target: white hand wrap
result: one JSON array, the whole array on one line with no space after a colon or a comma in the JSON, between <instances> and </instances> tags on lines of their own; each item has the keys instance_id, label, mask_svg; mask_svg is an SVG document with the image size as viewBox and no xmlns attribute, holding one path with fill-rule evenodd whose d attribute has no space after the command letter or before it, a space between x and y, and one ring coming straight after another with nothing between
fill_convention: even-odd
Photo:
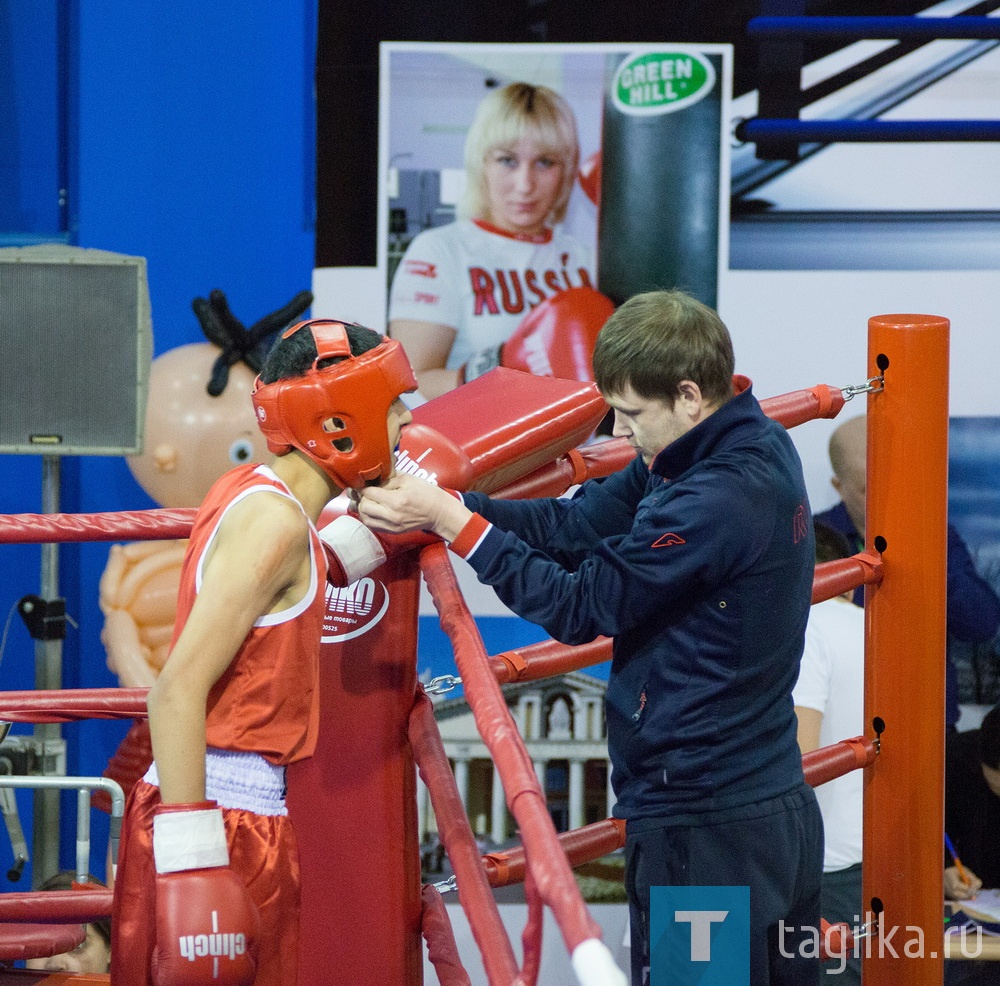
<instances>
[{"instance_id":1,"label":"white hand wrap","mask_svg":"<svg viewBox=\"0 0 1000 986\"><path fill-rule=\"evenodd\" d=\"M340 515L319 532L321 540L332 550L343 567L348 584L355 582L381 565L386 559L385 551L375 535L360 521L347 515Z\"/></svg>"},{"instance_id":2,"label":"white hand wrap","mask_svg":"<svg viewBox=\"0 0 1000 986\"><path fill-rule=\"evenodd\" d=\"M483 375L493 369L501 365L502 353L502 345L495 345L483 349L473 354L463 367L462 382L469 382Z\"/></svg>"},{"instance_id":3,"label":"white hand wrap","mask_svg":"<svg viewBox=\"0 0 1000 986\"><path fill-rule=\"evenodd\" d=\"M195 810L165 811L153 816L153 848L156 870L160 874L230 865L222 812L219 808Z\"/></svg>"},{"instance_id":4,"label":"white hand wrap","mask_svg":"<svg viewBox=\"0 0 1000 986\"><path fill-rule=\"evenodd\" d=\"M628 986L628 979L615 962L611 952L604 943L597 939L587 939L579 944L573 951L571 959L572 968L581 986Z\"/></svg>"}]
</instances>

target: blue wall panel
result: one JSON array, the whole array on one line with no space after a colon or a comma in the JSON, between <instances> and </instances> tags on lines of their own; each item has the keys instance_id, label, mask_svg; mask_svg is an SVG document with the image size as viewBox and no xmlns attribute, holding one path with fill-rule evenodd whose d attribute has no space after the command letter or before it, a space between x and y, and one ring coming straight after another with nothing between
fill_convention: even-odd
<instances>
[{"instance_id":1,"label":"blue wall panel","mask_svg":"<svg viewBox=\"0 0 1000 986\"><path fill-rule=\"evenodd\" d=\"M50 239L64 234L65 221L60 192L65 182L65 101L61 85L66 64L61 57L66 39L67 19L61 15L58 0L35 0L31 3L0 0L0 177L0 246L9 244L8 234L19 234L19 242L30 242L36 237Z\"/></svg>"},{"instance_id":2,"label":"blue wall panel","mask_svg":"<svg viewBox=\"0 0 1000 986\"><path fill-rule=\"evenodd\" d=\"M313 263L315 0L298 0L277 4L258 0L141 4L80 0L72 6L70 120L72 242L82 246L147 257L156 354L203 338L190 301L216 287L226 291L235 315L248 325L310 286ZM63 652L66 687L114 685L99 640L98 582L107 557L107 545L64 546L60 552L60 590L78 627L69 627ZM61 509L70 512L140 509L154 505L134 481L123 458L85 456L62 459ZM70 773L99 774L126 728L125 724L93 722L66 727ZM32 456L0 456L0 513L40 511L42 479L39 459ZM39 591L39 548L0 546L0 620L21 596ZM0 667L0 690L33 687L33 642L15 614ZM69 797L63 803L62 865L73 865L75 814ZM95 818L94 850L106 845L106 831ZM4 871L5 840L0 835L0 874ZM104 874L103 861L95 850L94 871ZM30 799L18 798L30 817Z\"/></svg>"}]
</instances>

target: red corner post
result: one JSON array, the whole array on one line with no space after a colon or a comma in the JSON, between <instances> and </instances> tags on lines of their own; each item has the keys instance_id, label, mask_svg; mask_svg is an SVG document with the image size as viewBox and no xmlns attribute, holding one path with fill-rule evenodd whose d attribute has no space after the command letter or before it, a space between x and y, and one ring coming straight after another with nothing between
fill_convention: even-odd
<instances>
[{"instance_id":1,"label":"red corner post","mask_svg":"<svg viewBox=\"0 0 1000 986\"><path fill-rule=\"evenodd\" d=\"M375 571L342 591L327 586L327 608L320 658L320 718L318 742L314 756L291 765L287 772L289 814L295 827L301 867L301 900L298 980L299 984L371 984L379 986L421 986L424 977L421 938L422 909L416 802L416 773L406 730L416 694L416 651L420 572L415 551L393 557Z\"/></svg>"},{"instance_id":2,"label":"red corner post","mask_svg":"<svg viewBox=\"0 0 1000 986\"><path fill-rule=\"evenodd\" d=\"M868 377L882 377L883 385L868 397L866 549L882 555L882 584L866 586L866 644L865 699L866 735L877 737L881 752L866 773L864 795L863 908L875 915L875 935L860 942L865 986L941 986L943 979L943 808L949 320L938 316L898 314L869 319Z\"/></svg>"}]
</instances>

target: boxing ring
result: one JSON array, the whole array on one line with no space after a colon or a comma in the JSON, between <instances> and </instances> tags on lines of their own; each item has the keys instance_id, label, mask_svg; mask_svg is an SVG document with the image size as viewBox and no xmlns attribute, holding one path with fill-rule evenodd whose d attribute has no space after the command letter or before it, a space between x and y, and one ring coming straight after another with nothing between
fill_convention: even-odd
<instances>
[{"instance_id":1,"label":"boxing ring","mask_svg":"<svg viewBox=\"0 0 1000 986\"><path fill-rule=\"evenodd\" d=\"M996 94L993 83L975 86L974 78L995 78L1000 62L1000 6L995 1L933 0L893 5L897 13L911 12L913 16L824 17L806 13L805 0L764 0L747 24L747 36L756 55L755 88L735 98L731 179L730 270L985 270L999 266L998 200L990 185L1000 138L1000 113L995 102L965 93ZM958 305L947 303L953 319L961 315Z\"/></svg>"},{"instance_id":2,"label":"boxing ring","mask_svg":"<svg viewBox=\"0 0 1000 986\"><path fill-rule=\"evenodd\" d=\"M555 832L538 779L499 686L505 682L535 680L600 663L611 657L609 639L569 648L553 641L489 656L458 587L445 545L426 535L388 538L387 560L364 585L328 591L328 612L355 613L351 631L324 641L321 657L322 718L316 755L288 769L288 798L302 857L302 918L299 981L358 983L417 986L423 981L422 936L441 986L469 984L439 889L421 884L416 799L417 772L426 785L490 986L531 986L538 980L544 908L551 909L569 954L602 935L575 883L571 868L623 846L624 822L611 818L561 835ZM861 954L866 984L942 983L943 799L948 320L927 315L886 315L870 319L866 382L844 389L823 385L761 401L766 413L787 427L838 415L848 400L864 394L868 405L868 494L865 550L852 558L816 566L813 603L865 583L865 733L803 757L807 780L814 786L854 769L864 769L864 898L870 947ZM428 466L443 445L451 451L440 476L499 496L524 497L560 494L585 478L608 475L635 454L622 439L578 447L605 412L593 386L553 381L534 413L484 429L478 401L493 374L504 374L505 408L518 408L510 371L498 370L418 409L402 444L412 460ZM426 695L416 676L416 628L420 576L425 579L451 642L469 706L501 777L507 805L521 835L520 848L480 855ZM0 893L0 958L24 958L28 949L66 950L63 927L110 915L112 892L91 887L72 891ZM164 509L128 513L0 516L0 544L185 537L193 511ZM0 693L0 719L23 724L145 717L142 688ZM523 881L528 910L520 964L500 920L491 888ZM924 955L893 955L878 947L879 934L904 926L923 937ZM107 983L107 976L0 971L1 983ZM466 409L457 419L446 398ZM598 981L576 967L582 983Z\"/></svg>"},{"instance_id":3,"label":"boxing ring","mask_svg":"<svg viewBox=\"0 0 1000 986\"><path fill-rule=\"evenodd\" d=\"M804 0L772 0L762 6L767 14L749 19L746 33L759 42L761 71L759 115L738 124L736 138L757 145L757 157L766 160L798 160L800 146L833 142L1000 141L1000 120L878 120L877 113L919 90L928 80L899 86L896 92L879 96L856 117L800 119L800 110L805 102L820 95L801 92L800 78L803 66L803 40L896 40L911 45L941 40L992 42L1000 41L1000 19L964 13L950 16L806 16ZM985 46L970 46L968 53L934 69L935 74L946 72L983 52Z\"/></svg>"}]
</instances>

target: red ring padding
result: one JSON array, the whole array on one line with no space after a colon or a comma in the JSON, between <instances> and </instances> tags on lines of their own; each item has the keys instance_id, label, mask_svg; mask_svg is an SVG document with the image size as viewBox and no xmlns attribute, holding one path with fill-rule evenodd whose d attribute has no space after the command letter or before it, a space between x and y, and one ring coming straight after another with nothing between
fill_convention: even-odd
<instances>
[{"instance_id":1,"label":"red ring padding","mask_svg":"<svg viewBox=\"0 0 1000 986\"><path fill-rule=\"evenodd\" d=\"M42 970L11 969L0 965L0 986L109 986L110 978L108 973L49 972Z\"/></svg>"},{"instance_id":2,"label":"red ring padding","mask_svg":"<svg viewBox=\"0 0 1000 986\"><path fill-rule=\"evenodd\" d=\"M0 720L21 723L61 723L89 719L147 718L146 688L92 688L88 689L62 689L0 692Z\"/></svg>"},{"instance_id":3,"label":"red ring padding","mask_svg":"<svg viewBox=\"0 0 1000 986\"><path fill-rule=\"evenodd\" d=\"M0 960L19 960L57 955L75 948L84 940L86 933L85 923L110 918L113 896L112 890L103 888L0 893Z\"/></svg>"},{"instance_id":4,"label":"red ring padding","mask_svg":"<svg viewBox=\"0 0 1000 986\"><path fill-rule=\"evenodd\" d=\"M854 770L861 769L873 763L879 750L870 738L863 736L851 738L808 752L801 757L805 782L814 788Z\"/></svg>"},{"instance_id":5,"label":"red ring padding","mask_svg":"<svg viewBox=\"0 0 1000 986\"><path fill-rule=\"evenodd\" d=\"M90 885L84 889L7 892L0 894L0 927L7 925L35 924L86 923L109 918L112 911L113 891L108 888Z\"/></svg>"},{"instance_id":6,"label":"red ring padding","mask_svg":"<svg viewBox=\"0 0 1000 986\"><path fill-rule=\"evenodd\" d=\"M423 884L421 894L423 904L421 929L428 948L428 956L438 978L440 986L472 986L468 974L462 965L449 916L440 894L433 886Z\"/></svg>"},{"instance_id":7,"label":"red ring padding","mask_svg":"<svg viewBox=\"0 0 1000 986\"><path fill-rule=\"evenodd\" d=\"M0 925L0 960L13 961L37 958L43 958L72 951L86 939L86 926L81 924L65 925L41 924L16 924L14 925Z\"/></svg>"},{"instance_id":8,"label":"red ring padding","mask_svg":"<svg viewBox=\"0 0 1000 986\"><path fill-rule=\"evenodd\" d=\"M189 537L196 509L192 508L157 508L152 510L70 514L24 514L0 515L0 543L43 543L173 539Z\"/></svg>"}]
</instances>

